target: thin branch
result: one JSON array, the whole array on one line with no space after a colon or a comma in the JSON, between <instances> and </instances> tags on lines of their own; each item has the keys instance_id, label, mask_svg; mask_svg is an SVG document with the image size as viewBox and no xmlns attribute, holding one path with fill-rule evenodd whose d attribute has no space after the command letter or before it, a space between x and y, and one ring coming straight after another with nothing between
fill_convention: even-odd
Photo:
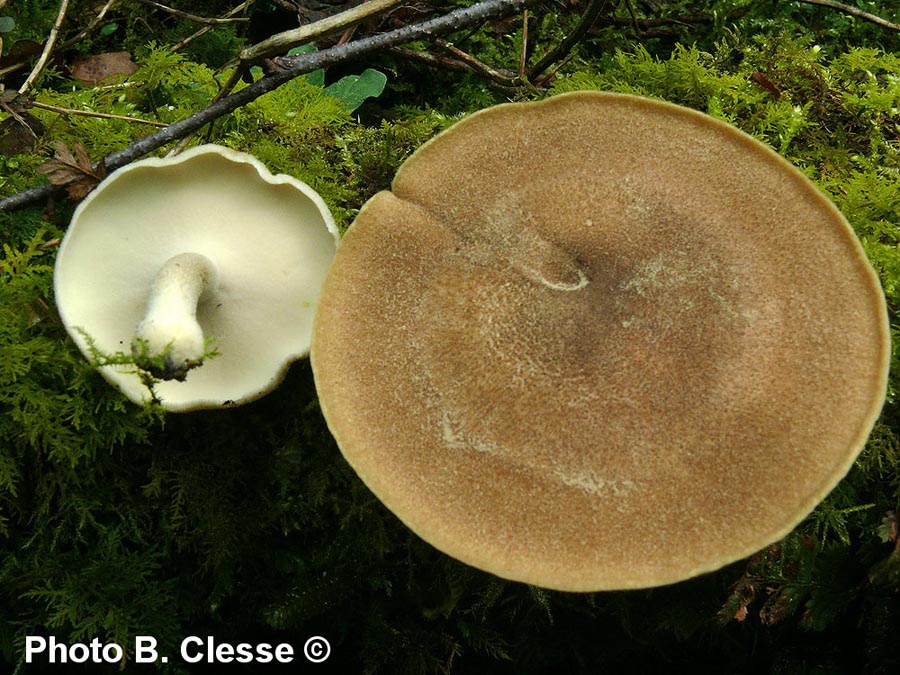
<instances>
[{"instance_id":1,"label":"thin branch","mask_svg":"<svg viewBox=\"0 0 900 675\"><path fill-rule=\"evenodd\" d=\"M68 7L69 0L62 0L58 14L50 32L41 55L36 65L23 84L18 90L19 94L25 94L35 82L46 65L54 45L61 26L64 20Z\"/></svg>"},{"instance_id":2,"label":"thin branch","mask_svg":"<svg viewBox=\"0 0 900 675\"><path fill-rule=\"evenodd\" d=\"M831 8L858 17L894 31L900 32L900 25L887 20L883 18L860 9L834 0L796 0L802 3L822 6Z\"/></svg>"},{"instance_id":3,"label":"thin branch","mask_svg":"<svg viewBox=\"0 0 900 675\"><path fill-rule=\"evenodd\" d=\"M50 111L65 115L72 115L99 118L120 120L134 123L138 123L162 128L167 126L167 124L143 119L99 112L79 110L66 108L43 103L31 100L28 105L33 107Z\"/></svg>"},{"instance_id":4,"label":"thin branch","mask_svg":"<svg viewBox=\"0 0 900 675\"><path fill-rule=\"evenodd\" d=\"M454 32L490 19L505 17L522 10L531 0L485 0L472 6L454 10L443 16L361 39L317 52L275 59L275 63L284 69L267 76L237 92L221 99L199 112L145 137L105 158L103 162L111 172L165 145L197 130L216 119L274 90L283 84L301 75L412 41L433 39L439 35ZM0 200L0 211L8 211L36 202L49 196L61 186L46 184Z\"/></svg>"},{"instance_id":5,"label":"thin branch","mask_svg":"<svg viewBox=\"0 0 900 675\"><path fill-rule=\"evenodd\" d=\"M555 64L548 70L535 78L532 82L533 85L539 89L544 87L555 78L556 74L566 65L567 65L574 56L571 52L561 60Z\"/></svg>"},{"instance_id":6,"label":"thin branch","mask_svg":"<svg viewBox=\"0 0 900 675\"><path fill-rule=\"evenodd\" d=\"M516 76L513 72L498 69L488 65L458 48L450 42L439 39L435 41L435 43L455 56L458 61L466 64L469 68L496 83L505 86L514 86L518 81Z\"/></svg>"},{"instance_id":7,"label":"thin branch","mask_svg":"<svg viewBox=\"0 0 900 675\"><path fill-rule=\"evenodd\" d=\"M528 52L528 41L529 37L528 32L529 13L527 9L523 12L522 31L522 38L519 62L518 77L520 80L524 78Z\"/></svg>"},{"instance_id":8,"label":"thin branch","mask_svg":"<svg viewBox=\"0 0 900 675\"><path fill-rule=\"evenodd\" d=\"M528 72L528 79L533 80L556 62L565 58L568 54L589 30L606 5L606 0L590 0L574 30L568 35L553 49L538 61Z\"/></svg>"},{"instance_id":9,"label":"thin branch","mask_svg":"<svg viewBox=\"0 0 900 675\"><path fill-rule=\"evenodd\" d=\"M638 22L638 18L635 9L631 0L625 0L625 3L629 12L635 30L638 35L640 35L640 28Z\"/></svg>"},{"instance_id":10,"label":"thin branch","mask_svg":"<svg viewBox=\"0 0 900 675\"><path fill-rule=\"evenodd\" d=\"M261 62L268 57L287 52L294 47L340 31L344 33L361 21L379 12L384 11L405 0L369 0L357 6L295 29L276 34L256 44L242 50L237 58L221 66L220 70L235 68L230 77L213 102L229 94L242 79L252 64ZM347 40L341 39L338 44L342 46Z\"/></svg>"},{"instance_id":11,"label":"thin branch","mask_svg":"<svg viewBox=\"0 0 900 675\"><path fill-rule=\"evenodd\" d=\"M59 49L63 51L80 41L102 21L106 14L119 0L108 0L91 22L75 35L59 44ZM26 61L20 61L0 69L0 77L4 76L10 73L23 69L26 65Z\"/></svg>"},{"instance_id":12,"label":"thin branch","mask_svg":"<svg viewBox=\"0 0 900 675\"><path fill-rule=\"evenodd\" d=\"M119 0L108 0L94 18L81 30L77 34L66 40L60 44L60 49L65 50L79 42L97 26L105 17L107 13Z\"/></svg>"},{"instance_id":13,"label":"thin branch","mask_svg":"<svg viewBox=\"0 0 900 675\"><path fill-rule=\"evenodd\" d=\"M214 26L209 24L204 26L194 33L169 48L172 52L177 51L199 37L212 30ZM243 11L255 2L255 0L247 0L225 14L222 18L229 18Z\"/></svg>"},{"instance_id":14,"label":"thin branch","mask_svg":"<svg viewBox=\"0 0 900 675\"><path fill-rule=\"evenodd\" d=\"M439 55L428 52L399 47L393 47L389 51L397 56L422 63L433 68L451 70L459 72L468 72L471 70L469 66L462 62L443 55Z\"/></svg>"},{"instance_id":15,"label":"thin branch","mask_svg":"<svg viewBox=\"0 0 900 675\"><path fill-rule=\"evenodd\" d=\"M352 25L344 30L341 35L336 44L341 45L345 44L351 40L356 30L357 25Z\"/></svg>"},{"instance_id":16,"label":"thin branch","mask_svg":"<svg viewBox=\"0 0 900 675\"><path fill-rule=\"evenodd\" d=\"M11 106L5 102L1 97L0 99L0 107L10 115L13 119L30 133L33 138L37 139L38 135L24 117Z\"/></svg>"},{"instance_id":17,"label":"thin branch","mask_svg":"<svg viewBox=\"0 0 900 675\"><path fill-rule=\"evenodd\" d=\"M634 19L612 16L599 17L595 22L595 26L605 26L630 27L642 31L652 28L662 28L670 26L681 26L689 28L704 24L712 24L714 20L712 16L690 15L692 16L679 16L667 18L652 18L648 19L638 18L636 26ZM726 19L737 19L748 12L742 9L726 15Z\"/></svg>"},{"instance_id":18,"label":"thin branch","mask_svg":"<svg viewBox=\"0 0 900 675\"><path fill-rule=\"evenodd\" d=\"M213 29L214 25L205 25L197 31L169 48L172 52L177 51L185 46L195 39L203 35ZM247 0L225 14L223 18L228 18L233 16L246 9L256 1L254 0Z\"/></svg>"},{"instance_id":19,"label":"thin branch","mask_svg":"<svg viewBox=\"0 0 900 675\"><path fill-rule=\"evenodd\" d=\"M273 0L274 4L286 11L292 13L297 14L299 10L298 6L289 0Z\"/></svg>"},{"instance_id":20,"label":"thin branch","mask_svg":"<svg viewBox=\"0 0 900 675\"><path fill-rule=\"evenodd\" d=\"M243 78L249 68L246 64L240 64L234 71L225 85L220 87L217 94L210 103L210 105L230 94L235 87ZM170 47L170 51L174 52L186 45L192 40L198 37L211 29L211 26L206 26L192 35L178 43ZM182 138L179 143L168 152L167 156L180 153L191 141L194 134L192 133ZM226 16L236 14L243 8L249 7L255 0L248 0L229 12ZM210 132L212 128L210 125Z\"/></svg>"},{"instance_id":21,"label":"thin branch","mask_svg":"<svg viewBox=\"0 0 900 675\"><path fill-rule=\"evenodd\" d=\"M351 8L301 27L274 35L241 51L239 58L240 63L255 63L265 58L284 53L294 47L318 38L341 31L370 17L399 5L406 0L369 0Z\"/></svg>"},{"instance_id":22,"label":"thin branch","mask_svg":"<svg viewBox=\"0 0 900 675\"><path fill-rule=\"evenodd\" d=\"M152 0L137 0L139 3L159 9L166 13L198 23L214 25L238 22L248 22L250 18L242 17L209 18L191 14L156 2Z\"/></svg>"}]
</instances>

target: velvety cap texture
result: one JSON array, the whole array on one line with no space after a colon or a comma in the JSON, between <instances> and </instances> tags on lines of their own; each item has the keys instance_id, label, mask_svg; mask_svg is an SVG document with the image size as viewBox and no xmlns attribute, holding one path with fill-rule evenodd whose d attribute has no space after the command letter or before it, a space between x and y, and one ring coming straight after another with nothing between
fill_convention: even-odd
<instances>
[{"instance_id":1,"label":"velvety cap texture","mask_svg":"<svg viewBox=\"0 0 900 675\"><path fill-rule=\"evenodd\" d=\"M867 439L884 400L889 356L888 315L879 282L846 219L800 172L765 146L727 124L682 107L632 96L580 91L533 103L500 105L468 117L420 148L399 170L391 190L371 198L347 233L327 275L313 327L312 362L323 413L345 457L372 491L411 529L447 554L503 577L557 589L580 591L648 587L683 580L746 556L787 534L844 476Z\"/></svg>"}]
</instances>

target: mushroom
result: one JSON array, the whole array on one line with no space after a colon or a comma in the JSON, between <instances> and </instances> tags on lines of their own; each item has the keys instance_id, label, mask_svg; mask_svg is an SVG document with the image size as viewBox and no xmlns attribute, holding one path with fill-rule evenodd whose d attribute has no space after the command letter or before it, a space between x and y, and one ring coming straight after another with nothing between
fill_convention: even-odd
<instances>
[{"instance_id":1,"label":"mushroom","mask_svg":"<svg viewBox=\"0 0 900 675\"><path fill-rule=\"evenodd\" d=\"M290 362L308 354L313 314L321 283L336 250L339 232L322 198L307 185L291 177L271 174L255 157L216 145L203 145L169 158L154 158L135 162L113 173L78 206L58 251L54 279L56 300L64 325L86 358L119 353L121 362L132 351L135 364L106 363L99 368L105 378L135 403L156 399L169 411L184 411L242 404L268 393L282 380ZM148 388L148 372L160 380Z\"/></svg>"},{"instance_id":2,"label":"mushroom","mask_svg":"<svg viewBox=\"0 0 900 675\"><path fill-rule=\"evenodd\" d=\"M324 283L313 329L311 360L323 414L344 456L377 497L419 536L459 560L508 579L571 592L651 587L694 577L746 556L786 535L844 476L868 437L885 397L889 354L887 308L878 280L848 222L802 173L762 144L721 121L675 105L627 95L577 91L538 102L505 104L476 113L429 141L401 166L391 188L367 202L345 236Z\"/></svg>"}]
</instances>

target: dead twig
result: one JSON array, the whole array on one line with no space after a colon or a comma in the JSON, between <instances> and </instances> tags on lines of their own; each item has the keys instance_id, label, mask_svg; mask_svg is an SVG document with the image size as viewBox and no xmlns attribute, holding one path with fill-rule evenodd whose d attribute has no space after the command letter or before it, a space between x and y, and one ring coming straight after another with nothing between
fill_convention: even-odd
<instances>
[{"instance_id":1,"label":"dead twig","mask_svg":"<svg viewBox=\"0 0 900 675\"><path fill-rule=\"evenodd\" d=\"M558 45L538 61L528 72L528 80L533 81L558 61L563 60L588 31L607 4L607 0L590 0L578 23L571 33L564 38Z\"/></svg>"},{"instance_id":2,"label":"dead twig","mask_svg":"<svg viewBox=\"0 0 900 675\"><path fill-rule=\"evenodd\" d=\"M26 117L24 102L25 98L22 94L16 94L10 97L10 93L5 93L0 98L0 108L6 112L20 125L29 133L32 138L37 139L40 135L33 129Z\"/></svg>"},{"instance_id":3,"label":"dead twig","mask_svg":"<svg viewBox=\"0 0 900 675\"><path fill-rule=\"evenodd\" d=\"M453 44L438 38L434 43L452 54L458 61L463 63L470 69L480 74L490 80L502 86L509 87L514 86L520 82L517 76L510 71L498 69L488 65L458 48Z\"/></svg>"},{"instance_id":4,"label":"dead twig","mask_svg":"<svg viewBox=\"0 0 900 675\"><path fill-rule=\"evenodd\" d=\"M399 47L393 47L389 51L397 56L422 63L431 67L438 69L443 69L461 72L470 72L470 67L464 63L444 55L435 54L428 52Z\"/></svg>"},{"instance_id":5,"label":"dead twig","mask_svg":"<svg viewBox=\"0 0 900 675\"><path fill-rule=\"evenodd\" d=\"M233 66L239 63L256 63L266 58L285 53L292 48L325 36L344 31L348 28L370 17L393 8L407 0L369 0L357 6L301 27L274 35L241 51L237 62L228 63L225 67Z\"/></svg>"},{"instance_id":6,"label":"dead twig","mask_svg":"<svg viewBox=\"0 0 900 675\"><path fill-rule=\"evenodd\" d=\"M349 38L348 30L364 19L395 6L405 0L370 0L358 6L293 30L279 33L241 51L238 58L225 64L221 69L235 68L233 73L214 99L213 103L228 95L241 80L252 65L277 54L282 54L294 47L310 42L314 39L341 32ZM341 45L348 41L343 39L338 43Z\"/></svg>"},{"instance_id":7,"label":"dead twig","mask_svg":"<svg viewBox=\"0 0 900 675\"><path fill-rule=\"evenodd\" d=\"M345 44L350 41L355 33L357 25L352 25L343 31L341 35L336 44L341 45Z\"/></svg>"},{"instance_id":8,"label":"dead twig","mask_svg":"<svg viewBox=\"0 0 900 675\"><path fill-rule=\"evenodd\" d=\"M834 9L863 19L894 31L900 32L900 25L887 20L881 17L852 6L833 0L796 0L802 3L822 6Z\"/></svg>"},{"instance_id":9,"label":"dead twig","mask_svg":"<svg viewBox=\"0 0 900 675\"><path fill-rule=\"evenodd\" d=\"M531 0L484 0L471 6L454 10L442 16L350 42L346 44L311 53L275 59L275 63L282 69L264 77L243 89L221 99L195 114L167 126L106 157L102 162L110 172L185 136L301 75L416 40L433 40L439 35L455 32L491 19L505 17L522 10ZM10 211L46 198L58 190L59 186L45 184L0 200L0 211Z\"/></svg>"},{"instance_id":10,"label":"dead twig","mask_svg":"<svg viewBox=\"0 0 900 675\"><path fill-rule=\"evenodd\" d=\"M94 18L86 26L73 36L62 42L57 47L62 51L68 49L88 35L105 17L107 12L121 0L108 0ZM0 69L0 78L10 73L23 69L26 65L26 61L20 61ZM0 8L5 4L5 0L0 0Z\"/></svg>"},{"instance_id":11,"label":"dead twig","mask_svg":"<svg viewBox=\"0 0 900 675\"><path fill-rule=\"evenodd\" d=\"M527 63L528 51L528 33L529 13L527 9L523 12L522 33L522 38L518 71L518 76L519 80L524 79L525 71Z\"/></svg>"},{"instance_id":12,"label":"dead twig","mask_svg":"<svg viewBox=\"0 0 900 675\"><path fill-rule=\"evenodd\" d=\"M68 8L69 0L62 0L58 14L46 41L41 55L37 63L28 77L19 89L19 94L25 94L35 82L46 65L52 51L61 26L64 20Z\"/></svg>"},{"instance_id":13,"label":"dead twig","mask_svg":"<svg viewBox=\"0 0 900 675\"><path fill-rule=\"evenodd\" d=\"M250 18L242 17L235 17L213 18L203 17L185 12L181 10L164 5L153 0L137 0L139 3L159 9L174 16L186 19L197 23L214 25L241 22L248 22Z\"/></svg>"},{"instance_id":14,"label":"dead twig","mask_svg":"<svg viewBox=\"0 0 900 675\"><path fill-rule=\"evenodd\" d=\"M73 36L60 43L57 48L61 51L64 51L76 44L84 38L99 25L111 8L117 4L121 0L108 0L94 18L83 28ZM19 61L10 65L0 69L0 78L10 73L18 71L26 67L26 61Z\"/></svg>"},{"instance_id":15,"label":"dead twig","mask_svg":"<svg viewBox=\"0 0 900 675\"><path fill-rule=\"evenodd\" d=\"M169 47L169 51L177 51L214 28L214 24L207 24L191 35L185 38L179 42ZM256 0L247 0L225 14L222 18L230 18L250 7Z\"/></svg>"},{"instance_id":16,"label":"dead twig","mask_svg":"<svg viewBox=\"0 0 900 675\"><path fill-rule=\"evenodd\" d=\"M67 49L77 43L90 33L105 17L108 11L121 0L108 0L94 18L81 30L73 36L62 42L59 46L61 50Z\"/></svg>"},{"instance_id":17,"label":"dead twig","mask_svg":"<svg viewBox=\"0 0 900 675\"><path fill-rule=\"evenodd\" d=\"M167 124L143 119L98 112L72 109L43 103L32 100L27 104L33 107L50 111L65 115L71 115L118 120L134 123L138 123L162 128L167 126Z\"/></svg>"},{"instance_id":18,"label":"dead twig","mask_svg":"<svg viewBox=\"0 0 900 675\"><path fill-rule=\"evenodd\" d=\"M636 33L640 36L641 30L639 26L638 19L635 9L631 0L625 0L626 5Z\"/></svg>"}]
</instances>

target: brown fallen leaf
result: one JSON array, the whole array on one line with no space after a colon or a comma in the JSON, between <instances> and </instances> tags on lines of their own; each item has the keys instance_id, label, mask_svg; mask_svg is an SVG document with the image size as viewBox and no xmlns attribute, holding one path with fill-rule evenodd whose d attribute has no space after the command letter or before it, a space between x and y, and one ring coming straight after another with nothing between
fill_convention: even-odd
<instances>
[{"instance_id":1,"label":"brown fallen leaf","mask_svg":"<svg viewBox=\"0 0 900 675\"><path fill-rule=\"evenodd\" d=\"M54 144L55 150L54 158L39 166L36 171L46 174L50 183L56 185L65 186L67 192L72 199L78 201L87 196L106 175L106 169L102 161L94 168L87 150L83 144L78 141L73 142L71 151L62 141L56 140Z\"/></svg>"},{"instance_id":2,"label":"brown fallen leaf","mask_svg":"<svg viewBox=\"0 0 900 675\"><path fill-rule=\"evenodd\" d=\"M43 134L45 129L40 120L26 112L19 115L17 119L11 116L0 122L0 155L10 156L31 151L34 147L39 137Z\"/></svg>"},{"instance_id":3,"label":"brown fallen leaf","mask_svg":"<svg viewBox=\"0 0 900 675\"><path fill-rule=\"evenodd\" d=\"M33 40L25 39L20 39L7 46L7 53L4 54L4 67L8 67L20 62L37 58L41 55L43 48L42 43Z\"/></svg>"},{"instance_id":4,"label":"brown fallen leaf","mask_svg":"<svg viewBox=\"0 0 900 675\"><path fill-rule=\"evenodd\" d=\"M776 100L780 98L781 90L775 85L761 72L756 71L748 78L756 84L773 95Z\"/></svg>"},{"instance_id":5,"label":"brown fallen leaf","mask_svg":"<svg viewBox=\"0 0 900 675\"><path fill-rule=\"evenodd\" d=\"M77 59L68 67L72 77L90 86L95 86L103 80L114 75L122 75L127 76L133 74L139 67L132 61L130 52L122 51L101 54Z\"/></svg>"},{"instance_id":6,"label":"brown fallen leaf","mask_svg":"<svg viewBox=\"0 0 900 675\"><path fill-rule=\"evenodd\" d=\"M14 90L7 89L0 92L0 109L10 115L0 123L0 155L9 156L30 151L38 139L45 131L44 125L35 117L27 112L28 99Z\"/></svg>"}]
</instances>

